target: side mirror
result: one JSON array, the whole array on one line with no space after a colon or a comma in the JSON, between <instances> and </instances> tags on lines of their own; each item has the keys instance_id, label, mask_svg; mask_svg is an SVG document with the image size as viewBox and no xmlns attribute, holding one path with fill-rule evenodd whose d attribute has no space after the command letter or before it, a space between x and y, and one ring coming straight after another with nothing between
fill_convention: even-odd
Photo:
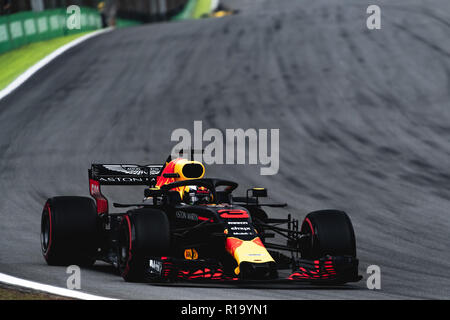
<instances>
[{"instance_id":1,"label":"side mirror","mask_svg":"<svg viewBox=\"0 0 450 320\"><path fill-rule=\"evenodd\" d=\"M257 197L255 198L263 197L267 197L267 189L265 188L253 188L251 189L252 193L252 197Z\"/></svg>"},{"instance_id":2,"label":"side mirror","mask_svg":"<svg viewBox=\"0 0 450 320\"><path fill-rule=\"evenodd\" d=\"M144 195L146 198L149 197L158 197L163 195L163 191L158 188L149 188L144 190Z\"/></svg>"}]
</instances>

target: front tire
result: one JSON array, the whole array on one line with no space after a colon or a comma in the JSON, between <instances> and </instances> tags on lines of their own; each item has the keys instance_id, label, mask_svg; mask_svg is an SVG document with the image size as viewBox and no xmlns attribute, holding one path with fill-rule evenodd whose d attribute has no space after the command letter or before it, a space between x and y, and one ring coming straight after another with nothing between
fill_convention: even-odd
<instances>
[{"instance_id":1,"label":"front tire","mask_svg":"<svg viewBox=\"0 0 450 320\"><path fill-rule=\"evenodd\" d=\"M131 210L124 216L119 229L118 254L118 263L119 271L124 280L128 282L139 282L145 279L149 258L156 257L168 256L170 248L170 228L168 219L166 215L163 211L149 208Z\"/></svg>"},{"instance_id":2,"label":"front tire","mask_svg":"<svg viewBox=\"0 0 450 320\"><path fill-rule=\"evenodd\" d=\"M41 218L41 248L44 258L49 265L69 265L74 264L83 266L92 265L95 261L96 250L98 249L97 214L95 202L91 198L82 197L66 196L64 197L56 197L48 199L44 206Z\"/></svg>"},{"instance_id":3,"label":"front tire","mask_svg":"<svg viewBox=\"0 0 450 320\"><path fill-rule=\"evenodd\" d=\"M310 236L305 238L302 247L301 254L303 259L318 259L327 255L334 256L347 256L356 257L356 244L354 230L350 219L345 212L336 210L322 210L309 213L305 218L301 227L301 232Z\"/></svg>"}]
</instances>

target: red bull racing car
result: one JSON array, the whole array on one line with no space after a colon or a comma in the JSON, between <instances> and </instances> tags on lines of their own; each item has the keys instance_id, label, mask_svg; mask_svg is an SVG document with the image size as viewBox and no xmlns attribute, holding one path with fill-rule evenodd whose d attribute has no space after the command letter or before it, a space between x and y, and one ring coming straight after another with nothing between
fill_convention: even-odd
<instances>
[{"instance_id":1,"label":"red bull racing car","mask_svg":"<svg viewBox=\"0 0 450 320\"><path fill-rule=\"evenodd\" d=\"M173 159L169 158L164 165L93 164L89 172L89 182L91 198L70 196L53 197L46 201L41 217L41 246L43 255L48 265L91 265L98 259L114 265L125 281L140 282L214 281L237 283L263 281L303 282L337 284L360 281L354 231L347 213L336 210L322 210L309 213L302 223L288 215L284 218L270 218L265 208L286 206L286 204L264 203L260 199L267 197L267 190L263 188L251 188L244 197L233 196L233 192L238 186L236 182L220 179L204 178L205 168L202 163L181 158ZM127 204L113 203L112 207L119 208L123 212L110 212L110 206L101 189L101 185L145 185L143 202Z\"/></svg>"}]
</instances>

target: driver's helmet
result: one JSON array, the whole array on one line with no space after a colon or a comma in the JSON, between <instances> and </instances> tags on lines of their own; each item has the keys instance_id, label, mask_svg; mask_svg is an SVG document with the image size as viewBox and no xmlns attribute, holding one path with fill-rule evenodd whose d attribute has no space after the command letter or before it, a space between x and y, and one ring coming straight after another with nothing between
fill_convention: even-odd
<instances>
[{"instance_id":1,"label":"driver's helmet","mask_svg":"<svg viewBox=\"0 0 450 320\"><path fill-rule=\"evenodd\" d=\"M204 187L193 186L189 186L189 189L185 193L184 202L191 205L202 204L207 204L211 202L212 200L212 194L209 189L208 189Z\"/></svg>"}]
</instances>

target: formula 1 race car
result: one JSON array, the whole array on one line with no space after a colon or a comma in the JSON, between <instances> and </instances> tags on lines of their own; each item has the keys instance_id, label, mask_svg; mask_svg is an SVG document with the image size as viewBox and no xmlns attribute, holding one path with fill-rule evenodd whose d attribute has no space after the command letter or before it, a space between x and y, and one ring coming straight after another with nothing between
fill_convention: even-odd
<instances>
[{"instance_id":1,"label":"formula 1 race car","mask_svg":"<svg viewBox=\"0 0 450 320\"><path fill-rule=\"evenodd\" d=\"M261 198L267 197L267 190L263 188L248 189L246 196L236 197L231 194L239 185L229 180L204 178L205 169L202 163L181 158L173 159L169 158L164 165L93 164L89 172L90 193L93 198L70 196L53 197L47 200L42 213L41 226L41 244L43 256L49 265L71 265L91 266L98 259L116 266L118 271L126 281L139 282L207 281L244 282L264 281L303 282L340 284L359 281L354 230L347 213L336 210L322 210L309 213L299 227L299 221L288 215L284 218L270 218L263 207L283 207L287 204L261 203ZM120 213L110 212L108 202L101 190L101 185L145 185L143 202L127 204L113 203L113 207L123 209ZM276 235L282 240L269 242ZM285 270L286 276L279 276Z\"/></svg>"}]
</instances>

